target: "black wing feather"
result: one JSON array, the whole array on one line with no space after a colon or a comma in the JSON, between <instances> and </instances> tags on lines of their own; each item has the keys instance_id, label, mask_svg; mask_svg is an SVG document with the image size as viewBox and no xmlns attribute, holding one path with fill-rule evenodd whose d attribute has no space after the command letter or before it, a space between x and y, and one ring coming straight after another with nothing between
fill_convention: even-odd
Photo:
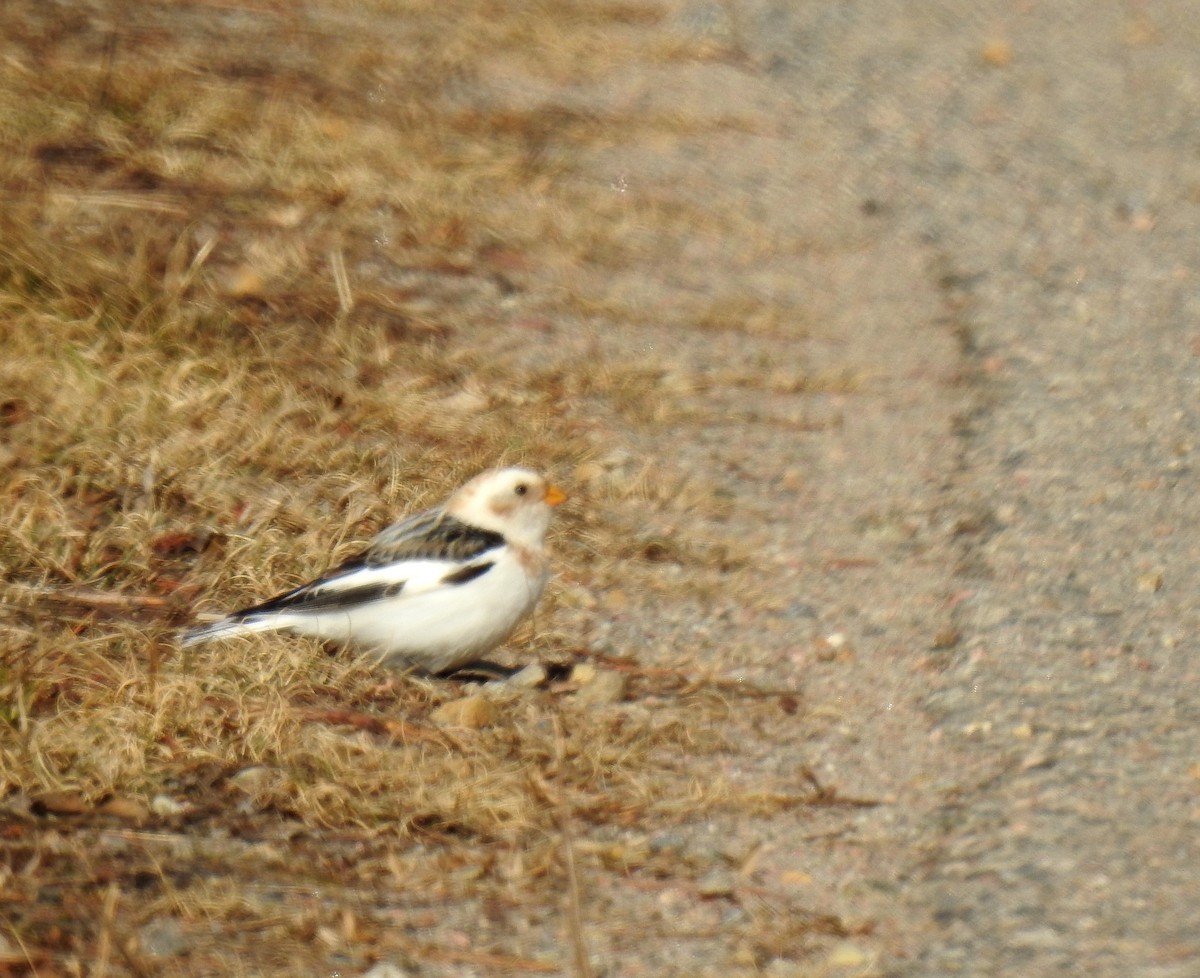
<instances>
[{"instance_id":1,"label":"black wing feather","mask_svg":"<svg viewBox=\"0 0 1200 978\"><path fill-rule=\"evenodd\" d=\"M477 578L495 566L493 560L481 563L468 565L442 578L442 584L461 585Z\"/></svg>"},{"instance_id":2,"label":"black wing feather","mask_svg":"<svg viewBox=\"0 0 1200 978\"><path fill-rule=\"evenodd\" d=\"M326 572L314 581L232 614L234 620L243 621L255 616L287 610L320 611L335 611L368 601L397 595L403 590L404 582L377 582L350 588L327 589L322 586L363 567L376 567L408 559L469 560L505 544L504 537L499 533L473 526L436 509L426 511L382 531L367 549ZM442 581L449 584L463 584L478 577L495 565L491 561L467 566L448 574Z\"/></svg>"},{"instance_id":3,"label":"black wing feather","mask_svg":"<svg viewBox=\"0 0 1200 978\"><path fill-rule=\"evenodd\" d=\"M287 610L320 611L336 611L368 601L394 596L403 590L404 582L366 584L355 588L323 589L319 586L331 578L325 576L319 580L272 598L260 604L234 613L231 618L241 621L264 614Z\"/></svg>"}]
</instances>

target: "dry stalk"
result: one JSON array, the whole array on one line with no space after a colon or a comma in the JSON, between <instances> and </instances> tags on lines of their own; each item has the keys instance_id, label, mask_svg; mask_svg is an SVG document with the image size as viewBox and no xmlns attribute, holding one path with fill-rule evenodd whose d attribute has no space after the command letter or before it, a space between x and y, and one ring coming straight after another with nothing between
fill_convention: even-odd
<instances>
[{"instance_id":1,"label":"dry stalk","mask_svg":"<svg viewBox=\"0 0 1200 978\"><path fill-rule=\"evenodd\" d=\"M8 585L12 588L45 599L74 603L92 607L107 608L151 608L155 609L167 607L170 603L169 598L147 595L134 595L117 592L103 592L82 588L62 588L22 587L18 585Z\"/></svg>"},{"instance_id":2,"label":"dry stalk","mask_svg":"<svg viewBox=\"0 0 1200 978\"><path fill-rule=\"evenodd\" d=\"M570 811L566 802L538 772L530 772L531 783L535 790L554 811L560 835L560 850L567 879L566 928L573 952L575 971L577 978L594 978L583 928L582 903ZM562 765L566 752L566 744L559 720L554 717L556 765Z\"/></svg>"},{"instance_id":3,"label":"dry stalk","mask_svg":"<svg viewBox=\"0 0 1200 978\"><path fill-rule=\"evenodd\" d=\"M429 729L400 720L380 717L347 709L325 709L313 708L302 711L300 715L305 722L325 723L331 725L346 725L375 734L385 735L402 742L436 742L446 744L461 750L464 745L443 731Z\"/></svg>"},{"instance_id":4,"label":"dry stalk","mask_svg":"<svg viewBox=\"0 0 1200 978\"><path fill-rule=\"evenodd\" d=\"M349 314L354 308L354 300L350 285L343 252L341 248L335 248L330 251L329 259L339 303L339 311L342 316Z\"/></svg>"},{"instance_id":5,"label":"dry stalk","mask_svg":"<svg viewBox=\"0 0 1200 978\"><path fill-rule=\"evenodd\" d=\"M108 972L113 943L113 931L118 900L120 894L118 885L115 881L110 883L105 893L102 911L101 927L97 943L97 959L93 974L94 978L106 978Z\"/></svg>"},{"instance_id":6,"label":"dry stalk","mask_svg":"<svg viewBox=\"0 0 1200 978\"><path fill-rule=\"evenodd\" d=\"M411 940L401 936L389 935L388 941L397 946L417 960L439 961L456 964L462 964L505 972L550 974L561 970L557 964L526 957L519 957L486 952L455 950Z\"/></svg>"}]
</instances>

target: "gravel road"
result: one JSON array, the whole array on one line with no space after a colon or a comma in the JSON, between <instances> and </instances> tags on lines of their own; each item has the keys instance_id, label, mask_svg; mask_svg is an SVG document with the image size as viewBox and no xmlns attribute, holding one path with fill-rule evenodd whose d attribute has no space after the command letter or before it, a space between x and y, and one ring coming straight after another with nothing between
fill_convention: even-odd
<instances>
[{"instance_id":1,"label":"gravel road","mask_svg":"<svg viewBox=\"0 0 1200 978\"><path fill-rule=\"evenodd\" d=\"M737 104L777 123L771 137L731 146L686 180L696 195L750 187L764 227L779 241L808 240L801 258L767 263L776 287L801 291L820 326L798 351L778 350L780 361L854 363L871 379L854 399L810 398L807 410L844 412L837 438L815 436L769 450L753 438L694 452L753 475L754 488L730 486L746 508L768 495L807 567L780 581L855 653L796 665L811 700L838 717L810 748L819 769L847 790L878 794L891 803L860 816L853 842L793 853L818 888L875 921L880 974L1179 976L1200 974L1200 886L1195 639L1198 570L1193 481L1200 426L1200 233L1200 19L1184 0L1149 3L1063 1L1056 3L685 4L675 29L737 39L752 71L730 76L702 97L713 111ZM856 569L836 557L866 554ZM804 489L788 488L793 465Z\"/></svg>"}]
</instances>

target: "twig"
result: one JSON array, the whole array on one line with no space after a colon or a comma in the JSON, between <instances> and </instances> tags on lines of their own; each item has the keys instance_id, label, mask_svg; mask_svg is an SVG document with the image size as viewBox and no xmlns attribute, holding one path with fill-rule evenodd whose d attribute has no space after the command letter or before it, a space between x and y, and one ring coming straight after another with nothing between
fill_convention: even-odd
<instances>
[{"instance_id":1,"label":"twig","mask_svg":"<svg viewBox=\"0 0 1200 978\"><path fill-rule=\"evenodd\" d=\"M77 603L94 607L141 608L166 608L170 603L169 598L147 595L135 595L118 592L104 592L81 588L42 588L13 584L9 584L9 588L26 592L39 597L54 600Z\"/></svg>"},{"instance_id":2,"label":"twig","mask_svg":"<svg viewBox=\"0 0 1200 978\"><path fill-rule=\"evenodd\" d=\"M591 966L583 931L582 906L575 856L573 835L570 824L570 817L564 806L557 811L557 819L562 839L562 850L568 885L568 932L573 946L576 971L579 978L592 978Z\"/></svg>"},{"instance_id":3,"label":"twig","mask_svg":"<svg viewBox=\"0 0 1200 978\"><path fill-rule=\"evenodd\" d=\"M215 233L205 239L190 263L186 271L179 279L174 288L176 293L181 295L193 282L207 259L217 243L217 237Z\"/></svg>"},{"instance_id":4,"label":"twig","mask_svg":"<svg viewBox=\"0 0 1200 978\"><path fill-rule=\"evenodd\" d=\"M106 978L108 972L113 940L113 928L119 894L119 885L115 881L110 883L105 893L103 906L101 927L96 952L97 961L91 974L96 978Z\"/></svg>"},{"instance_id":5,"label":"twig","mask_svg":"<svg viewBox=\"0 0 1200 978\"><path fill-rule=\"evenodd\" d=\"M746 806L757 805L766 805L776 808L784 809L807 806L820 807L846 807L865 808L878 807L885 802L875 799L838 795L835 789L827 789L808 795L796 795L783 792L748 792L735 795L732 800Z\"/></svg>"},{"instance_id":6,"label":"twig","mask_svg":"<svg viewBox=\"0 0 1200 978\"><path fill-rule=\"evenodd\" d=\"M126 936L118 940L117 947L126 965L136 978L150 978L154 973L140 955L135 953L133 941Z\"/></svg>"},{"instance_id":7,"label":"twig","mask_svg":"<svg viewBox=\"0 0 1200 978\"><path fill-rule=\"evenodd\" d=\"M710 675L695 677L683 670L664 667L644 666L630 659L598 653L589 653L589 657L616 671L632 674L648 678L663 678L676 680L681 684L680 695L686 695L707 685L753 698L763 698L781 696L800 696L801 690L784 688L776 689L760 687L741 680Z\"/></svg>"},{"instance_id":8,"label":"twig","mask_svg":"<svg viewBox=\"0 0 1200 978\"><path fill-rule=\"evenodd\" d=\"M300 716L303 721L348 726L405 741L434 742L448 743L457 749L464 750L463 744L444 731L426 728L401 720L381 717L344 708L312 708L301 711Z\"/></svg>"},{"instance_id":9,"label":"twig","mask_svg":"<svg viewBox=\"0 0 1200 978\"><path fill-rule=\"evenodd\" d=\"M566 929L573 949L575 969L578 978L594 978L583 928L582 902L574 846L574 839L570 823L571 813L565 801L538 772L531 772L530 777L533 788L554 810L561 837L561 852L567 879ZM556 763L561 765L565 758L565 740L557 716L554 721L556 737Z\"/></svg>"},{"instance_id":10,"label":"twig","mask_svg":"<svg viewBox=\"0 0 1200 978\"><path fill-rule=\"evenodd\" d=\"M797 803L820 806L877 807L885 803L880 800L850 796L842 796L837 793L837 789L824 786L818 779L810 767L804 766L801 770L801 776L814 788L814 794L806 799L797 799ZM775 796L781 799L785 799L789 796L781 795ZM767 794L763 797L772 797Z\"/></svg>"},{"instance_id":11,"label":"twig","mask_svg":"<svg viewBox=\"0 0 1200 978\"><path fill-rule=\"evenodd\" d=\"M339 312L343 317L353 309L354 301L345 264L344 256L341 248L335 248L330 251L329 259L339 303Z\"/></svg>"},{"instance_id":12,"label":"twig","mask_svg":"<svg viewBox=\"0 0 1200 978\"><path fill-rule=\"evenodd\" d=\"M6 914L0 913L0 919L9 935L20 948L21 956L34 978L39 978L38 963L45 963L49 955L41 949L30 949L23 939L17 927ZM20 963L20 959L15 954L0 960L2 964Z\"/></svg>"},{"instance_id":13,"label":"twig","mask_svg":"<svg viewBox=\"0 0 1200 978\"><path fill-rule=\"evenodd\" d=\"M453 950L411 940L392 932L387 939L387 943L397 945L415 959L467 964L492 970L522 973L556 973L561 970L558 964L527 958L485 952Z\"/></svg>"},{"instance_id":14,"label":"twig","mask_svg":"<svg viewBox=\"0 0 1200 978\"><path fill-rule=\"evenodd\" d=\"M843 557L826 560L822 566L822 570L828 571L877 567L881 563L879 559L861 557Z\"/></svg>"}]
</instances>

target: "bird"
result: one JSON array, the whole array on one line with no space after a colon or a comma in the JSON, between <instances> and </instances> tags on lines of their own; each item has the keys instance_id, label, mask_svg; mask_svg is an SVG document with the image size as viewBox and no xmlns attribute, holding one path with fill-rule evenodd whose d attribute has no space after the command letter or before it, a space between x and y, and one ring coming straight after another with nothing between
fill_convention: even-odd
<instances>
[{"instance_id":1,"label":"bird","mask_svg":"<svg viewBox=\"0 0 1200 978\"><path fill-rule=\"evenodd\" d=\"M302 586L183 633L179 642L184 649L216 639L261 632L290 632L348 646L390 668L432 675L448 674L477 661L497 647L531 614L550 576L545 541L554 508L566 500L566 493L537 473L520 466L487 470L464 484L441 505L410 516L379 531L362 552Z\"/></svg>"}]
</instances>

